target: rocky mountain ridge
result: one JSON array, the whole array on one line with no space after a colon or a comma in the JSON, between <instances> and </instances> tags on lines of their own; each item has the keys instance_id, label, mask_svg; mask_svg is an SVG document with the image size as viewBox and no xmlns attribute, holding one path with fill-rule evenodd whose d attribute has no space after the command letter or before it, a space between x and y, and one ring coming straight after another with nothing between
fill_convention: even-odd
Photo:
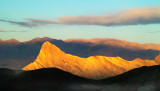
<instances>
[{"instance_id":1,"label":"rocky mountain ridge","mask_svg":"<svg viewBox=\"0 0 160 91\"><path fill-rule=\"evenodd\" d=\"M42 46L39 55L38 55L36 60L32 63L23 68L23 70L32 70L44 68L58 68L62 70L66 71L79 76L92 79L101 79L118 75L128 71L132 69L138 68L144 66L148 66L159 65L160 61L159 59L160 55L155 58L155 60L143 60L139 58L135 59L131 61L126 60L120 57L114 57L96 56L91 56L87 58L80 57L69 54L67 54L54 45L47 41Z\"/></svg>"}]
</instances>

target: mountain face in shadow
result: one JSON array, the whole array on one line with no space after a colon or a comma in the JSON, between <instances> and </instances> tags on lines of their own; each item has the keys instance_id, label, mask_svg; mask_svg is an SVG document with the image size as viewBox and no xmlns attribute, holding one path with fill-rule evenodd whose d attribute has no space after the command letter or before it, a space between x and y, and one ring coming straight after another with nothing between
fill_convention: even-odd
<instances>
[{"instance_id":1,"label":"mountain face in shadow","mask_svg":"<svg viewBox=\"0 0 160 91\"><path fill-rule=\"evenodd\" d=\"M91 56L87 58L84 58L76 56L69 54L67 54L54 45L47 41L42 46L39 55L38 55L36 60L32 63L31 63L22 69L25 70L33 70L43 68L58 68L65 71L70 72L76 75L87 78L94 79L101 79L105 78L110 77L121 74L135 68L138 68L144 66L148 66L159 65L159 59L160 55L156 57L156 60L143 60L138 58L131 61L128 61L119 57L114 57L96 56Z\"/></svg>"},{"instance_id":2,"label":"mountain face in shadow","mask_svg":"<svg viewBox=\"0 0 160 91\"><path fill-rule=\"evenodd\" d=\"M77 40L77 42L70 41L66 41L58 40L46 37L43 38L36 38L29 41L24 42L20 42L14 39L12 39L5 41L0 40L0 67L3 68L20 69L24 67L26 65L34 61L35 60L41 48L42 44L46 41L48 41L54 44L66 53L74 55L81 57L86 57L98 55L113 57L119 56L120 57L125 59L126 60L132 60L136 58L147 59L153 60L159 53L157 46L159 45L157 44L151 44L153 45L152 48L157 48L157 49L152 49L148 47L148 48L144 49L133 46L132 42L129 42L125 43L126 44L128 43L128 46L131 46L131 48L127 48L126 46L119 46L121 42L123 45L123 41L122 43L121 40L113 40L116 42L112 42L111 43L112 39L108 39L96 40L96 42L81 42ZM105 40L106 40L104 43L102 42ZM141 45L143 44L138 44ZM146 46L148 45L147 43Z\"/></svg>"},{"instance_id":3,"label":"mountain face in shadow","mask_svg":"<svg viewBox=\"0 0 160 91\"><path fill-rule=\"evenodd\" d=\"M0 69L0 89L5 89L5 91L159 91L160 89L160 77L159 79L160 73L160 66L151 66L149 67L145 67L137 68L120 75L105 79L97 80L89 79L80 77L67 72L63 71L59 69L53 68L45 68L36 70L28 71L22 71L6 69Z\"/></svg>"}]
</instances>

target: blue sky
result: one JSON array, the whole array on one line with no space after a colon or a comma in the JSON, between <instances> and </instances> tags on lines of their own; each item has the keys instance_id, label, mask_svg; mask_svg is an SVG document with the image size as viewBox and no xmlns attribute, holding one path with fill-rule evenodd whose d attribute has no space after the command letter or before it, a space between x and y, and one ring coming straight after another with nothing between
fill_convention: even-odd
<instances>
[{"instance_id":1,"label":"blue sky","mask_svg":"<svg viewBox=\"0 0 160 91\"><path fill-rule=\"evenodd\" d=\"M9 39L14 38L20 41L24 41L29 40L33 38L40 37L49 37L57 39L61 39L63 40L73 38L83 38L87 39L94 38L113 38L125 40L133 42L144 43L153 43L160 44L160 13L156 13L159 11L160 1L158 0L1 0L0 3L0 39L5 40ZM120 12L124 10L128 10L129 11ZM144 15L142 14L144 10Z\"/></svg>"}]
</instances>

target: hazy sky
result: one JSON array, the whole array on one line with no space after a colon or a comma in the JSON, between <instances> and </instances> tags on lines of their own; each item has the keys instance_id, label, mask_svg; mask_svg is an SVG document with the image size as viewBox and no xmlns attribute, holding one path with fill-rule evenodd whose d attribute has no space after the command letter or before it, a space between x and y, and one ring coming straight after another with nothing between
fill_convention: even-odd
<instances>
[{"instance_id":1,"label":"hazy sky","mask_svg":"<svg viewBox=\"0 0 160 91\"><path fill-rule=\"evenodd\" d=\"M133 42L146 43L156 43L160 44L160 0L0 0L0 39L5 40L9 39L14 38L20 41L24 41L29 40L36 37L50 37L56 39L64 39L62 40L73 38L83 38L87 39L94 38L113 38L125 40Z\"/></svg>"}]
</instances>

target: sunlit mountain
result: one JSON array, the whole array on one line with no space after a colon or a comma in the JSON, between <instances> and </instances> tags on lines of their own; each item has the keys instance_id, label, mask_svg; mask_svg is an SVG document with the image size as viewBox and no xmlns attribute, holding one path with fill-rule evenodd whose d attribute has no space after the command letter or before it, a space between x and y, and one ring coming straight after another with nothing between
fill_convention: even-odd
<instances>
[{"instance_id":1,"label":"sunlit mountain","mask_svg":"<svg viewBox=\"0 0 160 91\"><path fill-rule=\"evenodd\" d=\"M159 44L141 44L130 42L125 41L125 43L122 42L125 40L111 39L106 38L90 39L93 41L94 39L94 42L89 41L91 40L85 40L88 42L80 41L78 40L80 39L61 40L54 39L46 37L42 38L35 38L31 40L23 42L18 41L14 39L6 40L7 41L1 40L0 41L0 67L2 68L21 69L28 64L34 61L39 53L40 50L42 45L45 41L49 41L51 43L55 45L63 51L68 54L86 58L92 56L100 55L103 56L112 57L116 57L118 56L126 60L133 60L137 58L144 59L154 60L157 55L158 55L160 51L158 50L159 46ZM147 48L145 48L145 45L153 45L151 46ZM132 46L133 44L137 44L139 46Z\"/></svg>"},{"instance_id":2,"label":"sunlit mountain","mask_svg":"<svg viewBox=\"0 0 160 91\"><path fill-rule=\"evenodd\" d=\"M84 58L76 56L69 54L67 54L54 45L47 41L42 46L39 55L38 55L36 60L32 63L23 68L23 70L34 70L42 68L58 68L65 71L69 72L82 77L93 79L101 79L118 75L128 71L132 69L137 68L144 66L148 66L159 65L160 61L160 55L155 58L155 60L144 60L137 58L131 61L126 60L120 57L114 57L96 56L91 56L87 58Z\"/></svg>"}]
</instances>

